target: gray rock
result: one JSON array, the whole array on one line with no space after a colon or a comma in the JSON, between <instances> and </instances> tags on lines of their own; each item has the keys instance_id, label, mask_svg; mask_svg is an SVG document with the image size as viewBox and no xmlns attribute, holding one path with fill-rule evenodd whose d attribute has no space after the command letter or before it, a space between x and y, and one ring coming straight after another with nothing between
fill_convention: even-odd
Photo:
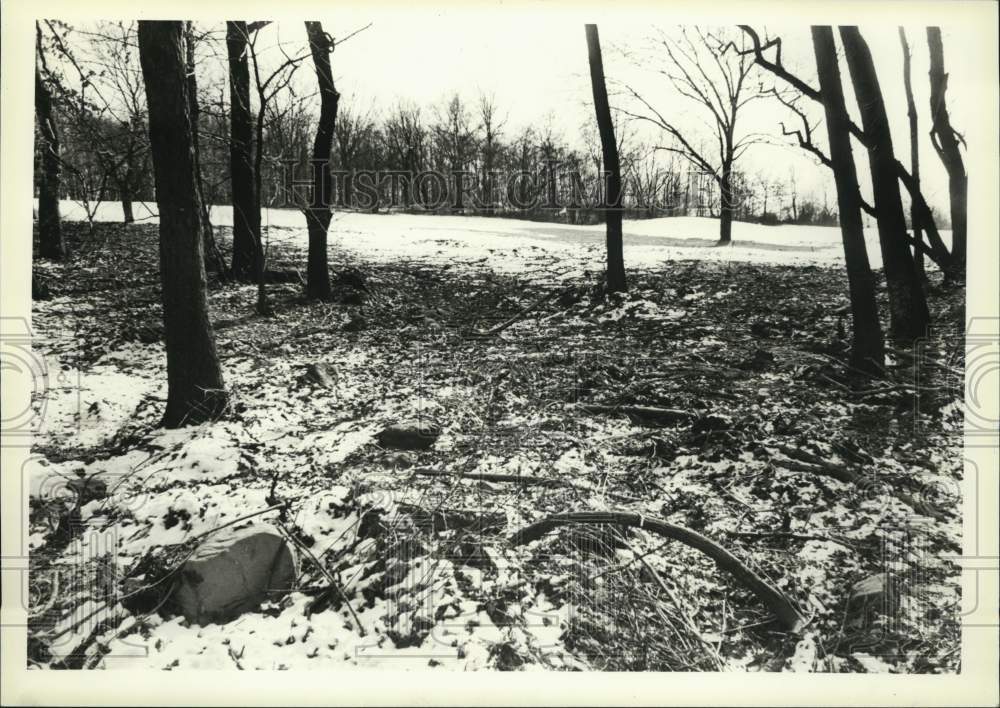
<instances>
[{"instance_id":1,"label":"gray rock","mask_svg":"<svg viewBox=\"0 0 1000 708\"><path fill-rule=\"evenodd\" d=\"M432 446L440 435L440 428L428 422L420 421L408 421L389 426L376 435L377 442L384 447L408 450L425 450Z\"/></svg>"},{"instance_id":2,"label":"gray rock","mask_svg":"<svg viewBox=\"0 0 1000 708\"><path fill-rule=\"evenodd\" d=\"M856 583L851 589L848 604L849 613L853 615L861 615L873 611L879 613L891 613L897 605L898 599L898 593L888 573L879 573L870 576Z\"/></svg>"},{"instance_id":3,"label":"gray rock","mask_svg":"<svg viewBox=\"0 0 1000 708\"><path fill-rule=\"evenodd\" d=\"M264 599L273 599L282 591L288 591L293 588L298 572L296 553L276 528L265 523L237 530L224 529L210 536L185 563L180 573L180 583L172 598L179 610L189 622L200 625L229 622L246 612L256 610Z\"/></svg>"},{"instance_id":4,"label":"gray rock","mask_svg":"<svg viewBox=\"0 0 1000 708\"><path fill-rule=\"evenodd\" d=\"M320 363L312 363L307 366L304 377L304 381L309 384L318 385L327 388L331 388L335 387L335 381L324 364Z\"/></svg>"}]
</instances>

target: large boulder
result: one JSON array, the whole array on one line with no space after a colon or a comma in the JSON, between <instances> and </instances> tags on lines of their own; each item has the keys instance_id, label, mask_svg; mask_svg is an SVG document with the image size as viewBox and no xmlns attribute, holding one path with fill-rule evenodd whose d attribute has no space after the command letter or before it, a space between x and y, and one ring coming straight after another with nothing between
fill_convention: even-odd
<instances>
[{"instance_id":1,"label":"large boulder","mask_svg":"<svg viewBox=\"0 0 1000 708\"><path fill-rule=\"evenodd\" d=\"M263 523L236 530L224 529L210 536L185 563L181 570L179 584L173 596L174 603L189 622L202 625L232 621L244 613L258 608L262 601L293 588L298 572L298 564L294 550L275 527Z\"/></svg>"}]
</instances>

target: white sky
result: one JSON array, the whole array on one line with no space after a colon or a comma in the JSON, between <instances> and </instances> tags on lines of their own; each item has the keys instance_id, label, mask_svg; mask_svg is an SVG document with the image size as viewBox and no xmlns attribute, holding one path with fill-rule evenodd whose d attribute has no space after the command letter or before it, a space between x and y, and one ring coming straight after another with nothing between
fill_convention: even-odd
<instances>
[{"instance_id":1,"label":"white sky","mask_svg":"<svg viewBox=\"0 0 1000 708\"><path fill-rule=\"evenodd\" d=\"M494 95L501 115L508 115L507 135L517 134L525 126L541 127L549 120L567 141L576 143L592 108L583 22L560 11L501 6L466 9L344 5L327 7L315 17L337 38L372 22L372 26L338 47L333 56L335 78L345 104L386 109L402 98L429 109L456 90L472 103L481 92ZM599 22L607 78L642 87L642 94L695 141L715 139L703 126L703 110L673 92L666 79L654 73L655 63L665 57L651 54L648 65L637 66L619 50L638 47L659 27L669 30L678 20L671 6L632 8ZM778 130L780 119L797 128L799 119L771 98L740 115L744 130L774 133L777 145L753 147L739 169L785 181L793 171L799 192L835 201L831 175ZM902 79L902 58L894 16L878 24L861 24L861 30L873 53L889 115L897 156L909 165L909 139ZM989 69L978 60L985 50L945 24L943 28L946 68L950 74L948 97L954 126L963 131L963 116L974 110L980 97L992 95L993 87L987 84ZM947 206L947 176L929 141L928 56L923 24L906 25L913 58L912 77L920 124L921 175L927 199L941 210ZM790 27L769 26L770 34L784 37L783 63L813 85L817 85L808 22L798 22ZM284 20L263 30L262 47L281 41L291 54L306 50L303 24ZM863 186L867 181L867 158L855 143L855 156ZM307 66L296 81L308 88L314 80ZM853 101L845 63L840 63L849 102ZM820 127L813 139L825 146L825 129ZM802 102L818 120L821 107ZM199 66L201 72L224 71L218 66ZM645 132L647 142L660 142L658 134ZM202 28L222 27L221 23L199 23ZM767 86L776 81L765 73L761 74ZM991 136L983 136L978 145L990 144ZM977 136L966 134L974 150ZM612 106L626 99L612 95Z\"/></svg>"},{"instance_id":2,"label":"white sky","mask_svg":"<svg viewBox=\"0 0 1000 708\"><path fill-rule=\"evenodd\" d=\"M575 140L592 107L583 23L568 23L563 15L528 15L518 12L424 12L348 7L332 16L325 25L334 36L343 35L372 21L373 26L338 48L333 58L339 89L346 99L386 106L401 97L427 106L456 90L472 99L482 90L495 95L502 112L509 114L508 129L541 124L550 113L566 139ZM677 95L648 68L636 68L616 48L638 46L657 27L669 28L672 22L668 6L660 13L647 7L648 22L637 22L634 14L619 22L599 23L607 78L648 86L649 98L660 111L692 132L711 137L698 127L699 109ZM909 136L902 76L902 59L896 24L861 25L861 30L872 51L890 119L897 156L909 166ZM929 141L928 55L924 25L905 26L911 48L914 94L920 122L922 175L927 198L941 209L947 205L947 177ZM971 47L944 25L943 32L946 68L950 74L948 96L954 126L963 131L962 112L974 110L986 74L975 65L982 48ZM744 169L785 179L793 168L801 192L821 192L828 184L831 202L835 199L829 174L799 148L761 146L747 153ZM784 36L783 62L816 86L814 61L808 26L781 27L770 25L770 34ZM746 130L775 132L779 143L791 144L795 138L781 138L777 120L797 126L798 118L770 99L745 119ZM858 149L855 154L862 182L866 181L866 156ZM848 101L854 104L845 63L841 65ZM825 131L821 126L814 138L825 145ZM812 116L822 116L820 107L811 105Z\"/></svg>"}]
</instances>

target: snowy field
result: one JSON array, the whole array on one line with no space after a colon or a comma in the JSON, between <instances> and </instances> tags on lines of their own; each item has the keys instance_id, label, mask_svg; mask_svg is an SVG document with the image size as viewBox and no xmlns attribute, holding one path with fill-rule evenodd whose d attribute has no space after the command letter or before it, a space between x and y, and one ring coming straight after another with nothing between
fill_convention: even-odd
<instances>
[{"instance_id":1,"label":"snowy field","mask_svg":"<svg viewBox=\"0 0 1000 708\"><path fill-rule=\"evenodd\" d=\"M407 259L431 262L478 261L498 271L532 270L534 261L557 259L564 264L592 270L603 267L604 225L575 226L515 219L427 214L336 212L330 230L331 250L340 249L346 257L379 262ZM843 264L841 233L838 227L789 225L769 226L739 222L733 223L733 242L727 247L718 247L718 220L704 217L672 217L643 220L627 220L624 224L624 251L626 267L651 267L668 260L701 260L837 267ZM304 250L307 244L305 218L299 211L286 209L264 209L262 217L264 226L273 228L268 237L284 242L297 241ZM871 227L865 231L869 258L872 268L882 267L877 231ZM98 207L96 221L122 221L122 211L119 203L104 203ZM134 214L140 222L156 222L155 204L135 203ZM87 214L78 202L64 201L61 210L66 219L85 220ZM216 225L232 225L231 207L212 207L211 218ZM951 231L942 231L942 238L950 247Z\"/></svg>"}]
</instances>

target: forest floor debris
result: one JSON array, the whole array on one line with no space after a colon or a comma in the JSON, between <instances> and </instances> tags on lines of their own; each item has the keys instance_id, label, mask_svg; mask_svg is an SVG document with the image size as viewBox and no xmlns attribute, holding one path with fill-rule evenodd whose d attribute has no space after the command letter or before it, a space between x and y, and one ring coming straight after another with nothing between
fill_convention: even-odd
<instances>
[{"instance_id":1,"label":"forest floor debris","mask_svg":"<svg viewBox=\"0 0 1000 708\"><path fill-rule=\"evenodd\" d=\"M210 305L232 407L219 422L175 431L158 428L166 391L154 226L101 224L96 247L67 223L72 258L64 265L35 261L35 280L50 296L32 307L37 350L49 372L41 430L24 473L29 488L32 585L29 661L37 667L235 668L424 667L531 669L779 670L949 672L959 669L961 532L963 293L932 282L935 334L917 353L893 351L884 381L865 380L846 367L846 276L837 268L681 260L629 271L630 293L605 299L592 276L566 275L557 254L531 254L532 277L492 270L481 261L364 260L333 255L334 301L305 302L297 282L268 285L275 317L257 317L255 286L212 284ZM278 524L304 552L296 588L225 625L197 626L160 608L121 600L156 573L150 552L176 548L252 512L270 510L232 525ZM659 519L712 538L788 598L809 622L805 636L782 629L762 604L700 552L635 529L621 536L615 526L573 525L516 548L507 537L553 514L613 510ZM859 582L890 572L899 600L858 620L850 598ZM434 445L399 452L378 443L379 432L404 421L436 421ZM271 242L271 268L292 269L305 260L297 245ZM59 570L75 571L56 590L46 579Z\"/></svg>"}]
</instances>

